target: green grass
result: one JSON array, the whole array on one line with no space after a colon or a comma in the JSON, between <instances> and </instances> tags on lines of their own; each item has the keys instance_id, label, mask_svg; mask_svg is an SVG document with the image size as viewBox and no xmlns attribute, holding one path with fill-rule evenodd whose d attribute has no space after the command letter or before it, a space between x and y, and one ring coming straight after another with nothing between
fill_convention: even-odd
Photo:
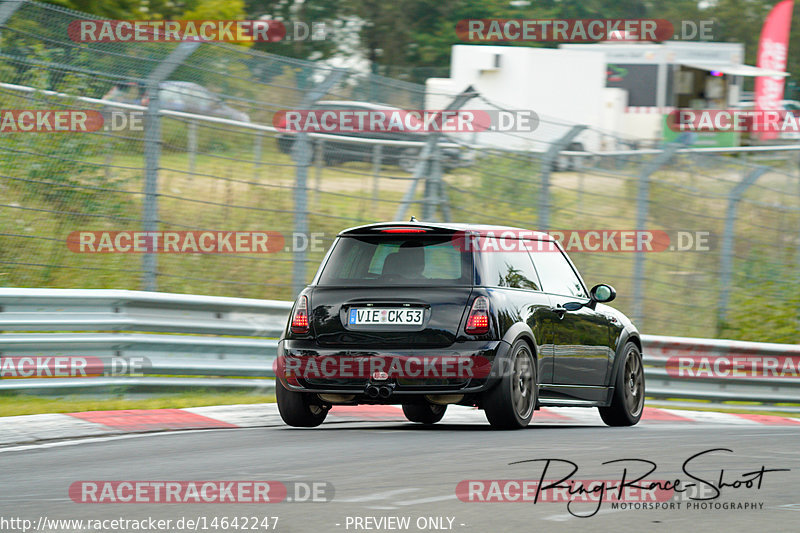
<instances>
[{"instance_id":1,"label":"green grass","mask_svg":"<svg viewBox=\"0 0 800 533\"><path fill-rule=\"evenodd\" d=\"M222 394L218 393L189 392L185 393L166 394L142 399L135 399L116 396L100 399L75 396L69 396L61 398L41 397L26 395L0 395L0 416L11 416L50 413L63 413L106 410L153 409L197 407L219 405L271 403L275 402L275 395L239 393Z\"/></svg>"}]
</instances>

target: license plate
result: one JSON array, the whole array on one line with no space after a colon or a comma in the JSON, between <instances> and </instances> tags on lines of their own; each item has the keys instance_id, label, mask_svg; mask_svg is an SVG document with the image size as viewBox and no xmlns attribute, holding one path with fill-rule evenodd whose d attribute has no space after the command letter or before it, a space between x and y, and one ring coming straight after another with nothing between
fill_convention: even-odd
<instances>
[{"instance_id":1,"label":"license plate","mask_svg":"<svg viewBox=\"0 0 800 533\"><path fill-rule=\"evenodd\" d=\"M421 325L423 322L423 309L391 308L352 308L349 312L348 324L353 325Z\"/></svg>"}]
</instances>

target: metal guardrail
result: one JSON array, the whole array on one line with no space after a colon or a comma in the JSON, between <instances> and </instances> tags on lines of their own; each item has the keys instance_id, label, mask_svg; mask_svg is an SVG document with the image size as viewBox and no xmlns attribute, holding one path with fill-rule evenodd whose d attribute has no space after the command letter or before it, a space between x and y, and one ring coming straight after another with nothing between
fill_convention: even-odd
<instances>
[{"instance_id":1,"label":"metal guardrail","mask_svg":"<svg viewBox=\"0 0 800 533\"><path fill-rule=\"evenodd\" d=\"M800 360L800 346L783 344L711 339L642 335L647 395L656 398L685 400L690 399L723 402L800 403L800 380L797 365ZM708 364L704 366L697 364L681 373L676 357ZM770 376L759 377L748 376L748 367L756 366L756 374L774 374ZM766 362L778 363L774 372L763 372ZM780 376L788 357L789 368L796 371L786 373L791 375ZM727 373L727 377L712 377L711 374Z\"/></svg>"},{"instance_id":2,"label":"metal guardrail","mask_svg":"<svg viewBox=\"0 0 800 533\"><path fill-rule=\"evenodd\" d=\"M144 376L82 378L0 379L0 390L47 392L137 388L153 389L206 388L257 389L274 387L273 370L278 337L285 326L292 302L116 290L29 289L0 288L0 356L48 355L74 355L104 357L145 357L149 363ZM764 362L767 358L800 361L800 346L768 343L642 335L648 397L664 400L702 400L712 402L800 403L800 379L793 377L711 377L702 375L680 377L674 364L676 357L703 358L712 365L717 362L729 364L735 359L749 358Z\"/></svg>"},{"instance_id":3,"label":"metal guardrail","mask_svg":"<svg viewBox=\"0 0 800 533\"><path fill-rule=\"evenodd\" d=\"M3 356L58 355L106 358L147 358L146 376L127 377L0 379L0 390L50 391L61 390L96 390L100 388L272 388L273 380L239 378L274 377L272 367L277 351L277 341L291 307L291 302L120 290L21 289L7 288L0 290L0 352Z\"/></svg>"}]
</instances>

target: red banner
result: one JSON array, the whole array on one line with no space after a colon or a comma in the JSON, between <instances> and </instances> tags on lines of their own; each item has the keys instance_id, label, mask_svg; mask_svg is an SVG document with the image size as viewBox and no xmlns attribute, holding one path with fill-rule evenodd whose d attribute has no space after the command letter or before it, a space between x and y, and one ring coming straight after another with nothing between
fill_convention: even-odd
<instances>
[{"instance_id":1,"label":"red banner","mask_svg":"<svg viewBox=\"0 0 800 533\"><path fill-rule=\"evenodd\" d=\"M776 5L769 14L762 28L757 59L757 67L780 71L784 71L787 63L789 36L793 6L793 0L784 0ZM755 83L755 107L757 111L780 110L784 92L784 77L758 76ZM776 139L779 133L773 131L767 131L760 134L760 139Z\"/></svg>"}]
</instances>

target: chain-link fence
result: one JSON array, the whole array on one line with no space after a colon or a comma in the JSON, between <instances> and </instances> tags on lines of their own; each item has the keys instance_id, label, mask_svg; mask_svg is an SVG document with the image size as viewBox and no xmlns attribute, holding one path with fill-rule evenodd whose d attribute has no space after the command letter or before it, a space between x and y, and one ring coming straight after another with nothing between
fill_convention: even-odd
<instances>
[{"instance_id":1,"label":"chain-link fence","mask_svg":"<svg viewBox=\"0 0 800 533\"><path fill-rule=\"evenodd\" d=\"M494 110L511 108L477 93L433 94L421 85L253 51L246 47L217 43L77 43L68 37L69 22L93 17L49 5L10 1L0 4L0 110L97 110L105 116L104 128L89 132L0 133L0 284L11 286L152 289L172 292L289 299L310 279L336 232L348 226L401 218L495 224L562 232L565 246L588 283L609 282L618 289L617 307L633 316L645 333L798 342L800 333L800 146L717 154L676 144L653 150L630 150L631 143L614 135L541 117L540 137L533 141L518 133L490 132L448 136L428 134L415 141L368 137L289 133L273 126L275 112L327 102L376 102L406 109L423 109L432 99L454 106ZM206 231L278 232L284 245L270 253L82 253L74 247L75 232ZM621 233L636 230L668 238L652 252L619 251Z\"/></svg>"}]
</instances>

